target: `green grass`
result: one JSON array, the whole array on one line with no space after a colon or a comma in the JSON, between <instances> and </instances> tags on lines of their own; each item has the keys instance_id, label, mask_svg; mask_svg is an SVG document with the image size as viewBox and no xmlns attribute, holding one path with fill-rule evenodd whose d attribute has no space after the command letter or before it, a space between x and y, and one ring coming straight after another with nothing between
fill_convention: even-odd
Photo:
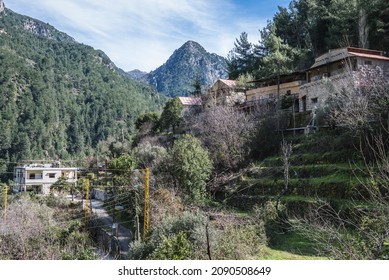
<instances>
[{"instance_id":1,"label":"green grass","mask_svg":"<svg viewBox=\"0 0 389 280\"><path fill-rule=\"evenodd\" d=\"M261 256L258 258L265 260L323 260L327 259L327 258L315 256L304 255L291 253L286 251L281 250L273 249L269 247L265 247L263 251Z\"/></svg>"},{"instance_id":2,"label":"green grass","mask_svg":"<svg viewBox=\"0 0 389 280\"><path fill-rule=\"evenodd\" d=\"M286 232L282 233L274 231L270 231L270 243L265 250L265 258L271 260L269 259L280 260L290 260L294 259L298 260L321 259L326 259L326 256L320 256L315 249L315 244L310 240L303 236L302 234L295 230L287 230Z\"/></svg>"}]
</instances>

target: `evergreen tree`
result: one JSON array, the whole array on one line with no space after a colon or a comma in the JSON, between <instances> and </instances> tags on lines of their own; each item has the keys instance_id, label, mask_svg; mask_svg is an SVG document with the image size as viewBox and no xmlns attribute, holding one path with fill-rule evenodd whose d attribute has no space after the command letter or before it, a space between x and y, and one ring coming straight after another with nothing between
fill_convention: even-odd
<instances>
[{"instance_id":1,"label":"evergreen tree","mask_svg":"<svg viewBox=\"0 0 389 280\"><path fill-rule=\"evenodd\" d=\"M212 168L212 164L207 151L201 147L201 142L196 138L190 135L183 135L174 145L172 152L172 158L174 173L174 175L179 184L191 198L192 200L199 201L203 200L206 195L206 183L211 173Z\"/></svg>"},{"instance_id":2,"label":"evergreen tree","mask_svg":"<svg viewBox=\"0 0 389 280\"><path fill-rule=\"evenodd\" d=\"M294 62L298 59L300 54L298 50L283 42L283 41L276 33L276 29L275 24L269 23L267 27L261 31L262 43L263 47L266 51L265 55L263 59L261 67L258 72L257 76L265 77L284 74L291 72L295 69Z\"/></svg>"},{"instance_id":3,"label":"evergreen tree","mask_svg":"<svg viewBox=\"0 0 389 280\"><path fill-rule=\"evenodd\" d=\"M253 44L248 41L248 35L246 32L242 32L239 38L234 42L234 49L230 53L228 57L228 61L229 79L237 79L240 74L249 73L254 71L255 60L257 59L254 54L255 48Z\"/></svg>"},{"instance_id":4,"label":"evergreen tree","mask_svg":"<svg viewBox=\"0 0 389 280\"><path fill-rule=\"evenodd\" d=\"M201 80L199 75L196 75L196 76L192 84L193 89L194 89L192 93L190 94L192 95L196 97L197 97L201 96L202 92L202 87Z\"/></svg>"},{"instance_id":5,"label":"evergreen tree","mask_svg":"<svg viewBox=\"0 0 389 280\"><path fill-rule=\"evenodd\" d=\"M177 96L176 98L171 99L166 103L160 118L160 125L161 129L165 129L169 130L171 127L173 130L173 132L175 132L177 127L178 127L182 120L181 116L182 106L180 101Z\"/></svg>"}]
</instances>

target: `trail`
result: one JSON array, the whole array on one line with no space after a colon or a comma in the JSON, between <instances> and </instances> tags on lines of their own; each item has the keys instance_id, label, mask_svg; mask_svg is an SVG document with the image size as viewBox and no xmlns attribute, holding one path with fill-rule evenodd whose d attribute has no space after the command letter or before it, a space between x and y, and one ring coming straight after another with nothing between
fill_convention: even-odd
<instances>
[{"instance_id":1,"label":"trail","mask_svg":"<svg viewBox=\"0 0 389 280\"><path fill-rule=\"evenodd\" d=\"M103 225L106 229L107 227L112 228L113 222L113 217L109 215L103 206L104 202L95 199L91 199L91 203L90 207L97 220ZM129 244L132 239L132 234L130 230L119 224L118 225L117 238L119 242L120 246L120 259L128 259L129 253ZM85 200L82 201L85 203ZM84 204L83 207L84 209Z\"/></svg>"}]
</instances>

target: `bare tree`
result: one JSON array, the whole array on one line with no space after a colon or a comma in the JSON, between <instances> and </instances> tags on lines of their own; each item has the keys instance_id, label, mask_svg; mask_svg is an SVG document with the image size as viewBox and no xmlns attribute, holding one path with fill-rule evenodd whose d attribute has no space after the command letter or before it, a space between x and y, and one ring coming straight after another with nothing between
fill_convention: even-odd
<instances>
[{"instance_id":1,"label":"bare tree","mask_svg":"<svg viewBox=\"0 0 389 280\"><path fill-rule=\"evenodd\" d=\"M43 198L39 201L31 198L27 195L24 195L19 198L13 200L9 205L8 210L6 215L0 218L0 259L29 260L62 259L65 257L69 259L93 258L94 254L91 250L91 244L86 234L78 231L80 224L78 221L64 221L70 218L68 212L62 204L60 213L45 204ZM45 199L55 199L49 197Z\"/></svg>"},{"instance_id":2,"label":"bare tree","mask_svg":"<svg viewBox=\"0 0 389 280\"><path fill-rule=\"evenodd\" d=\"M281 144L281 158L283 166L284 183L284 187L282 191L279 194L277 198L276 207L277 212L278 210L279 202L282 196L288 192L289 180L290 157L292 154L293 148L291 143L288 143L284 138Z\"/></svg>"},{"instance_id":3,"label":"bare tree","mask_svg":"<svg viewBox=\"0 0 389 280\"><path fill-rule=\"evenodd\" d=\"M386 126L389 128L389 81L386 79L384 71L380 67L375 68L361 67L357 72L348 71L342 79L334 80L328 80L327 87L329 94L326 104L326 109L330 121L338 126L344 127L348 129L360 132L370 129L372 124L384 120L388 122Z\"/></svg>"},{"instance_id":4,"label":"bare tree","mask_svg":"<svg viewBox=\"0 0 389 280\"><path fill-rule=\"evenodd\" d=\"M197 128L197 132L204 145L209 151L214 164L221 169L235 169L244 163L250 151L249 143L254 131L254 125L253 118L249 115L234 107L220 106L215 106L205 110L203 113L199 114L196 120Z\"/></svg>"}]
</instances>

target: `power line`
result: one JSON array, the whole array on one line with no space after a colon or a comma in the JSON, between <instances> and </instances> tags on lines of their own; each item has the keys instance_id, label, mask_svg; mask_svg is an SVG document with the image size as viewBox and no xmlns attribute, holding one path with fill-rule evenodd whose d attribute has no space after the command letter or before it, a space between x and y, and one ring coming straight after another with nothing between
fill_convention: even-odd
<instances>
[{"instance_id":1,"label":"power line","mask_svg":"<svg viewBox=\"0 0 389 280\"><path fill-rule=\"evenodd\" d=\"M117 205L120 204L122 207L123 205L125 209L121 210L113 210L115 209L109 210L105 209L106 213L110 216L116 213L119 213L127 211L130 208L125 208L132 205L132 201L128 201L128 197L129 193L123 193L116 196L117 197L114 196L109 199L112 201L105 203L104 202L104 207L107 208L112 208ZM74 216L76 217L71 219L73 220L81 220L84 218L84 214L80 214L76 216ZM92 211L93 209L93 203L92 205Z\"/></svg>"}]
</instances>

